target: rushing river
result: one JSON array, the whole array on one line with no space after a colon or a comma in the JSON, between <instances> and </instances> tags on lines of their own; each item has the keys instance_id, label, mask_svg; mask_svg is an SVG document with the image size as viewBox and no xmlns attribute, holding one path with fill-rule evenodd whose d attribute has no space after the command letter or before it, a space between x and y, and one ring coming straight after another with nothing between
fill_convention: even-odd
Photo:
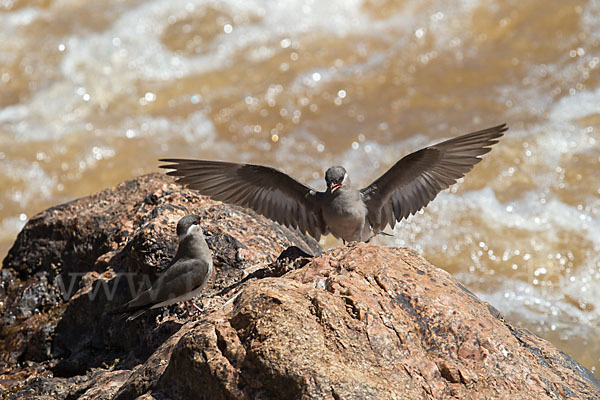
<instances>
[{"instance_id":1,"label":"rushing river","mask_svg":"<svg viewBox=\"0 0 600 400\"><path fill-rule=\"evenodd\" d=\"M104 1L68 0L1 0L0 9L0 258L4 256L26 219L44 209L158 169L158 157L188 157L263 163L282 169L318 189L323 189L323 172L329 165L345 165L356 184L366 185L407 152L456 135L507 122L511 129L466 179L440 195L425 210L396 226L393 237L378 238L381 244L415 248L436 265L446 269L512 320L547 338L599 375L600 359L600 2L596 0L465 1L247 0L211 1L194 0ZM329 237L323 245L334 246L338 243Z\"/></svg>"}]
</instances>

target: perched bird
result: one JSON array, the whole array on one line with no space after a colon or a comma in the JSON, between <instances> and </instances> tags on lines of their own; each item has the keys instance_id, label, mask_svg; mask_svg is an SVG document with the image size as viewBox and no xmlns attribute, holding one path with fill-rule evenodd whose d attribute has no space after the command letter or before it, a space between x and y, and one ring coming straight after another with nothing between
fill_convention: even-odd
<instances>
[{"instance_id":1,"label":"perched bird","mask_svg":"<svg viewBox=\"0 0 600 400\"><path fill-rule=\"evenodd\" d=\"M447 188L472 169L508 129L506 124L467 134L421 149L402 158L385 173L364 189L354 188L345 169L339 165L326 170L325 179L327 186L326 192L318 192L304 185L280 171L266 166L203 160L177 159L160 159L168 164L159 167L172 170L166 174L179 177L177 182L218 200L250 208L274 221L308 234L319 240L321 235L329 233L346 241L367 241L380 232L388 225L393 228L397 222L426 206L442 190Z\"/></svg>"},{"instance_id":2,"label":"perched bird","mask_svg":"<svg viewBox=\"0 0 600 400\"><path fill-rule=\"evenodd\" d=\"M190 302L195 309L201 310L190 300L198 295L206 285L213 271L213 266L211 254L206 242L200 224L202 218L197 215L187 215L180 219L177 225L177 232L179 243L176 254L165 271L159 277L150 288L144 291L124 305L111 313L132 313L127 320L133 320L148 310L169 305L183 301L189 313L187 302Z\"/></svg>"}]
</instances>

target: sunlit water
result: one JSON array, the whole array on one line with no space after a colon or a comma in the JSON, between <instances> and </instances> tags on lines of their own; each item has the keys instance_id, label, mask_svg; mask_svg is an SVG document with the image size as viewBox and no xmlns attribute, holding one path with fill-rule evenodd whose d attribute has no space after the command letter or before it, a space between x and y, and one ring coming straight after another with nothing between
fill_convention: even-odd
<instances>
[{"instance_id":1,"label":"sunlit water","mask_svg":"<svg viewBox=\"0 0 600 400\"><path fill-rule=\"evenodd\" d=\"M3 0L0 4L0 256L4 255L27 219L44 208L91 193L157 169L157 157L189 157L265 163L276 167L321 190L323 171L330 165L345 164L354 182L364 186L408 152L442 139L505 122L511 127L507 135L463 181L438 197L426 210L396 226L395 237L377 239L383 244L416 248L435 264L448 270L514 321L546 337L592 370L600 366L600 4L596 1L374 1L203 1L173 0L97 2L78 0ZM329 238L326 247L338 244Z\"/></svg>"}]
</instances>

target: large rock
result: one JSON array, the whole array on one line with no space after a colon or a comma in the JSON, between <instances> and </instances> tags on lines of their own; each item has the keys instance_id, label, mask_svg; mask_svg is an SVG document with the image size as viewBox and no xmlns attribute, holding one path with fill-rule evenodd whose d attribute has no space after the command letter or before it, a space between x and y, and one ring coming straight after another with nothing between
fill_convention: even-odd
<instances>
[{"instance_id":1,"label":"large rock","mask_svg":"<svg viewBox=\"0 0 600 400\"><path fill-rule=\"evenodd\" d=\"M594 375L546 341L507 322L497 310L478 299L445 271L438 269L412 251L364 244L345 246L320 255L317 243L252 213L209 200L172 184L170 179L153 174L37 215L23 230L5 261L2 273L2 355L7 371L0 378L0 384L13 398L158 399L287 399L292 398L359 399L482 399L511 398L527 399L600 398L600 384ZM129 285L145 274L154 275L164 267L175 250L174 227L179 217L192 212L203 215L217 271L199 302L205 312L189 316L180 305L150 312L131 323L105 312L130 298ZM65 294L66 280L75 276L73 293Z\"/></svg>"},{"instance_id":2,"label":"large rock","mask_svg":"<svg viewBox=\"0 0 600 400\"><path fill-rule=\"evenodd\" d=\"M164 269L175 252L177 243L175 229L177 221L186 214L195 213L204 217L203 225L209 245L213 252L216 271L203 300L207 310L217 307L223 298L213 294L239 281L254 270L275 260L282 251L290 246L297 246L314 255L322 250L315 241L241 208L211 201L195 192L184 190L171 179L161 174L150 174L84 198L43 211L32 218L21 232L3 263L0 286L0 390L21 386L23 380L46 374L68 378L104 366L131 368L147 358L163 341L177 331L186 318L179 318L182 308L175 306L157 322L158 310L132 323L125 323L106 311L128 300L143 281L149 281Z\"/></svg>"}]
</instances>

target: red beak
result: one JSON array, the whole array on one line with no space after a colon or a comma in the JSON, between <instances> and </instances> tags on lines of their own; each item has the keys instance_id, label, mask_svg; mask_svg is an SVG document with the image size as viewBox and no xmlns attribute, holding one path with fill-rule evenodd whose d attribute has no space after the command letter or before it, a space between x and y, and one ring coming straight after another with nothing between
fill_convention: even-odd
<instances>
[{"instance_id":1,"label":"red beak","mask_svg":"<svg viewBox=\"0 0 600 400\"><path fill-rule=\"evenodd\" d=\"M332 194L334 192L341 187L341 184L332 184L331 190Z\"/></svg>"}]
</instances>

